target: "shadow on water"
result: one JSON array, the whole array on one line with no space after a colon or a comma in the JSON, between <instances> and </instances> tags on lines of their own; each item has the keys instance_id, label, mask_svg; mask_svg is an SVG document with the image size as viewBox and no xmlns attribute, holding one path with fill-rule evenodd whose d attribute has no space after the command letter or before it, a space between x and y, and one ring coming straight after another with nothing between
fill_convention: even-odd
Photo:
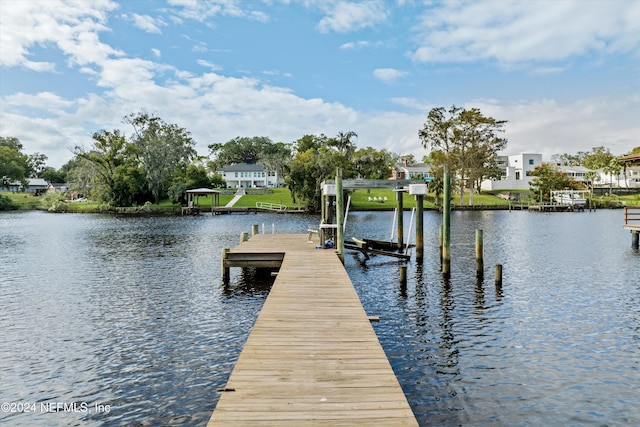
<instances>
[{"instance_id":1,"label":"shadow on water","mask_svg":"<svg viewBox=\"0 0 640 427\"><path fill-rule=\"evenodd\" d=\"M277 273L278 269L266 268L243 268L238 276L227 284L222 284L222 292L224 296L230 297L235 296L266 297L271 289L276 277L273 273Z\"/></svg>"}]
</instances>

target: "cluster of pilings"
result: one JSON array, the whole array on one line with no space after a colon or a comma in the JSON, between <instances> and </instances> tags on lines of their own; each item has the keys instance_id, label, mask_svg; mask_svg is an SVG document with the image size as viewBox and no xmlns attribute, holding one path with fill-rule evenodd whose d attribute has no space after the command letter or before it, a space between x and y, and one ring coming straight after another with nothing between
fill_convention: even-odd
<instances>
[{"instance_id":1,"label":"cluster of pilings","mask_svg":"<svg viewBox=\"0 0 640 427\"><path fill-rule=\"evenodd\" d=\"M343 194L342 170L337 168L335 184L324 184L322 194L322 219L319 231L322 243L325 238L334 238L338 254L344 261L344 224L346 215ZM403 208L403 193L407 192L416 198L415 222L415 258L418 263L424 262L424 197L427 193L427 185L423 182L409 183L408 187L404 185L400 188L397 184L386 181L384 185L388 188L390 184L395 186L397 209L397 215L395 215L397 242L397 249L401 252L405 250ZM450 239L451 223L451 178L447 167L445 166L443 181L443 189L442 224L440 230L439 247L440 251L441 271L444 277L450 277L451 265ZM476 278L484 279L483 234L482 230L476 230ZM495 276L496 286L502 285L502 265L498 264L495 268ZM359 183L348 183L345 188L352 189ZM378 186L383 184L373 181L369 184ZM335 224L333 223L334 207L335 209ZM357 188L368 188L361 185Z\"/></svg>"}]
</instances>

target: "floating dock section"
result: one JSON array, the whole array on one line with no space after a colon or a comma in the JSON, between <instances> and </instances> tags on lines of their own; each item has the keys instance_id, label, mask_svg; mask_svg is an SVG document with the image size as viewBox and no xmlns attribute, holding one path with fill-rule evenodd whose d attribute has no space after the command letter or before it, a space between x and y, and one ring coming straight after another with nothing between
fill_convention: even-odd
<instances>
[{"instance_id":1,"label":"floating dock section","mask_svg":"<svg viewBox=\"0 0 640 427\"><path fill-rule=\"evenodd\" d=\"M418 426L417 421L396 378L345 269L334 250L315 249L316 243L309 243L307 234L286 235L258 234L237 247L227 251L222 267L249 266L253 257L259 266L281 264L277 277L226 385L219 390L222 394L207 426L307 426L311 425L334 426Z\"/></svg>"}]
</instances>

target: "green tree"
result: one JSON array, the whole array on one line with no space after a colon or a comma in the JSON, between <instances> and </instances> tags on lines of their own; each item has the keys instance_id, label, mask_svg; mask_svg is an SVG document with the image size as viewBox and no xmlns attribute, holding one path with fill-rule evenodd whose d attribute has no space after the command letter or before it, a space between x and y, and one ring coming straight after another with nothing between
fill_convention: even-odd
<instances>
[{"instance_id":1,"label":"green tree","mask_svg":"<svg viewBox=\"0 0 640 427\"><path fill-rule=\"evenodd\" d=\"M22 153L23 146L17 138L13 137L0 137L0 188L8 188L13 182L20 182L22 186L26 186L27 182L29 168L28 163L28 157Z\"/></svg>"},{"instance_id":2,"label":"green tree","mask_svg":"<svg viewBox=\"0 0 640 427\"><path fill-rule=\"evenodd\" d=\"M54 168L49 166L45 166L41 171L38 176L43 179L50 183L66 183L66 174L61 170L57 170Z\"/></svg>"},{"instance_id":3,"label":"green tree","mask_svg":"<svg viewBox=\"0 0 640 427\"><path fill-rule=\"evenodd\" d=\"M463 201L464 191L467 180L471 183L471 193L469 201L473 205L473 191L474 183L479 182L485 177L495 174L497 153L506 147L507 140L499 135L504 131L505 120L497 120L491 117L485 117L478 108L466 109L453 106L448 110L442 107L438 107L430 110L423 128L418 132L424 148L440 151L441 155L437 156L436 161L440 162L435 166L442 166L447 165L452 176L457 176L460 187L460 205Z\"/></svg>"},{"instance_id":4,"label":"green tree","mask_svg":"<svg viewBox=\"0 0 640 427\"><path fill-rule=\"evenodd\" d=\"M212 184L212 180L208 175L206 168L200 164L192 163L188 165L180 167L173 176L172 181L167 191L170 199L175 202L181 203L186 201L184 194L186 190L198 188L210 188Z\"/></svg>"},{"instance_id":5,"label":"green tree","mask_svg":"<svg viewBox=\"0 0 640 427\"><path fill-rule=\"evenodd\" d=\"M337 149L340 154L344 156L346 160L350 160L352 155L355 151L356 147L352 140L355 136L356 139L358 136L354 131L350 131L344 132L340 131L335 138L332 138L327 141L327 146Z\"/></svg>"},{"instance_id":6,"label":"green tree","mask_svg":"<svg viewBox=\"0 0 640 427\"><path fill-rule=\"evenodd\" d=\"M101 200L121 206L134 199L134 195L131 191L130 185L125 183L129 178L121 169L126 169L127 173L132 173L135 149L118 130L108 131L102 130L93 134L92 138L94 142L92 148L88 150L81 146L75 146L74 151L75 155L91 163L94 167L88 169L86 164L78 164L81 169L75 172L83 174L82 179L87 181L85 187L94 189L98 191L98 196ZM76 178L80 178L79 174Z\"/></svg>"},{"instance_id":7,"label":"green tree","mask_svg":"<svg viewBox=\"0 0 640 427\"><path fill-rule=\"evenodd\" d=\"M347 151L336 147L335 141L331 140L323 135L317 136L305 135L294 144L296 154L291 164L289 173L285 182L293 196L305 201L309 210L316 211L320 209L321 193L321 182L334 177L337 167L343 168L343 178L351 178L355 176L355 169L352 162L347 159Z\"/></svg>"},{"instance_id":8,"label":"green tree","mask_svg":"<svg viewBox=\"0 0 640 427\"><path fill-rule=\"evenodd\" d=\"M610 180L609 178L610 184L610 196L612 193L612 186L614 176L618 177L622 169L622 165L620 163L616 158L612 157L607 165L602 168L605 173L609 174ZM618 184L619 187L619 181Z\"/></svg>"},{"instance_id":9,"label":"green tree","mask_svg":"<svg viewBox=\"0 0 640 427\"><path fill-rule=\"evenodd\" d=\"M356 150L351 158L358 176L363 178L372 179L386 179L390 177L392 169L395 164L397 156L386 150L377 150L371 147L366 147L366 148Z\"/></svg>"},{"instance_id":10,"label":"green tree","mask_svg":"<svg viewBox=\"0 0 640 427\"><path fill-rule=\"evenodd\" d=\"M610 163L614 156L610 153L609 149L602 146L593 148L585 154L583 161L583 166L589 169L594 170L602 169Z\"/></svg>"},{"instance_id":11,"label":"green tree","mask_svg":"<svg viewBox=\"0 0 640 427\"><path fill-rule=\"evenodd\" d=\"M149 189L156 203L159 203L163 190L174 172L181 166L189 163L196 154L194 147L195 143L188 131L173 124L168 124L158 117L152 116L145 112L131 114L124 119L133 127L135 132L132 143L135 148L139 163L143 171Z\"/></svg>"},{"instance_id":12,"label":"green tree","mask_svg":"<svg viewBox=\"0 0 640 427\"><path fill-rule=\"evenodd\" d=\"M46 162L49 158L45 155L37 152L33 154L27 156L27 162L28 168L27 173L28 177L41 177L40 175L46 167Z\"/></svg>"},{"instance_id":13,"label":"green tree","mask_svg":"<svg viewBox=\"0 0 640 427\"><path fill-rule=\"evenodd\" d=\"M218 168L237 163L242 163L250 160L254 162L261 162L263 157L269 153L274 143L267 137L238 137L230 140L223 144L219 143L209 144L210 154L213 158L214 168Z\"/></svg>"},{"instance_id":14,"label":"green tree","mask_svg":"<svg viewBox=\"0 0 640 427\"><path fill-rule=\"evenodd\" d=\"M284 177L288 173L290 164L292 159L292 153L291 144L287 144L282 142L276 142L278 143L273 143L265 147L259 158L259 162L263 164L268 173L270 171L275 171L280 177Z\"/></svg>"},{"instance_id":15,"label":"green tree","mask_svg":"<svg viewBox=\"0 0 640 427\"><path fill-rule=\"evenodd\" d=\"M541 202L546 201L550 201L550 192L553 190L576 189L580 189L580 184L576 181L560 171L556 166L546 163L536 167L530 174L534 177L529 184L530 189L537 201Z\"/></svg>"}]
</instances>

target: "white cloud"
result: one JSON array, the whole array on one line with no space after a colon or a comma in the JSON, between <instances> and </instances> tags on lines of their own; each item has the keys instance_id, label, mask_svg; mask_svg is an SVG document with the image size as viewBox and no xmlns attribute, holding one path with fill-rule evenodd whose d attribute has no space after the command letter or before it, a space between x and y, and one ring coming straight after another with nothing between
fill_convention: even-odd
<instances>
[{"instance_id":1,"label":"white cloud","mask_svg":"<svg viewBox=\"0 0 640 427\"><path fill-rule=\"evenodd\" d=\"M340 46L340 49L347 50L358 49L366 47L370 45L371 43L367 41L358 41L354 42L347 42Z\"/></svg>"},{"instance_id":2,"label":"white cloud","mask_svg":"<svg viewBox=\"0 0 640 427\"><path fill-rule=\"evenodd\" d=\"M154 57L159 58L163 55L162 54L160 50L155 48L152 48L151 51L154 56Z\"/></svg>"},{"instance_id":3,"label":"white cloud","mask_svg":"<svg viewBox=\"0 0 640 427\"><path fill-rule=\"evenodd\" d=\"M403 71L392 68L381 68L373 71L374 77L381 81L388 84L393 83L398 79L409 74Z\"/></svg>"},{"instance_id":4,"label":"white cloud","mask_svg":"<svg viewBox=\"0 0 640 427\"><path fill-rule=\"evenodd\" d=\"M416 28L418 46L411 57L418 62L464 62L490 59L506 65L519 63L564 61L575 56L591 53L602 55L636 51L640 46L640 1L585 2L573 0L553 2L525 1L504 1L497 3L491 0L468 2L442 2L425 12Z\"/></svg>"},{"instance_id":5,"label":"white cloud","mask_svg":"<svg viewBox=\"0 0 640 427\"><path fill-rule=\"evenodd\" d=\"M85 65L89 63L93 63L112 55L122 55L120 52L100 42L97 33L106 30L106 13L116 8L115 4L108 0L69 2L54 0L46 1L22 1L2 2L2 12L0 16L0 25L3 29L0 38L0 65L9 67L18 66L37 71L54 71L54 65L48 62L38 62L28 59L31 49L34 45L49 46L57 46L63 54L67 55L71 64Z\"/></svg>"},{"instance_id":6,"label":"white cloud","mask_svg":"<svg viewBox=\"0 0 640 427\"><path fill-rule=\"evenodd\" d=\"M141 15L134 13L131 18L135 26L140 29L146 32L151 33L160 34L162 33L159 27L167 24L160 19L154 18L148 15Z\"/></svg>"},{"instance_id":7,"label":"white cloud","mask_svg":"<svg viewBox=\"0 0 640 427\"><path fill-rule=\"evenodd\" d=\"M318 29L324 33L333 31L342 33L357 30L375 25L386 20L389 14L384 2L376 1L361 2L357 3L345 1L337 2L320 2L319 4L325 12L327 16L323 17L318 24Z\"/></svg>"},{"instance_id":8,"label":"white cloud","mask_svg":"<svg viewBox=\"0 0 640 427\"><path fill-rule=\"evenodd\" d=\"M211 18L218 15L225 16L244 17L261 22L268 22L268 15L263 12L252 8L258 2L250 2L243 4L234 0L168 0L169 4L177 8L175 12L180 19L189 19L201 22L205 22Z\"/></svg>"},{"instance_id":9,"label":"white cloud","mask_svg":"<svg viewBox=\"0 0 640 427\"><path fill-rule=\"evenodd\" d=\"M205 67L209 68L210 70L215 71L221 69L221 67L211 62L204 60L197 60L197 63L202 66Z\"/></svg>"}]
</instances>

